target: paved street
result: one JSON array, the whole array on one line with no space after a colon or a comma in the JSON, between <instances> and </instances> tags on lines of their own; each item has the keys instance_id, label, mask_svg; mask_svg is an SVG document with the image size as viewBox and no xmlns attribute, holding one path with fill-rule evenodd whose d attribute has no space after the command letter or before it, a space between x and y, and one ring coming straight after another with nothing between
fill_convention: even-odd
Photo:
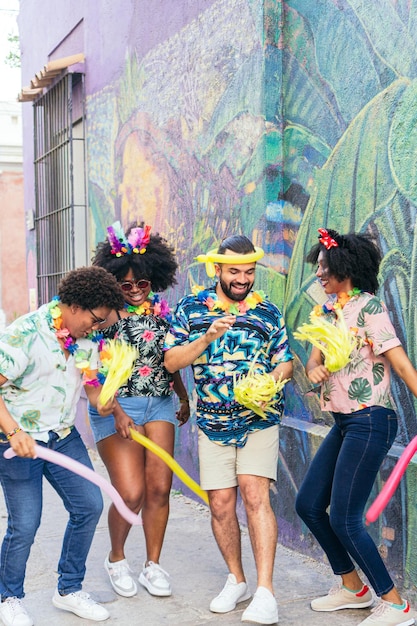
<instances>
[{"instance_id":1,"label":"paved street","mask_svg":"<svg viewBox=\"0 0 417 626\"><path fill-rule=\"evenodd\" d=\"M149 626L200 626L204 625L235 626L241 623L241 615L248 602L243 603L233 612L221 615L211 613L208 608L210 601L223 587L227 574L221 557L211 533L209 514L206 506L174 493L172 499L170 519L160 565L171 574L173 594L170 598L155 598L139 585L138 595L132 598L120 598L113 592L103 565L109 546L105 512L101 518L87 564L87 573L84 589L106 605L112 617L105 623L132 626L143 624ZM309 601L316 596L325 594L334 581L327 566L312 560L279 546L276 559L275 584L279 607L279 625L284 626L306 625L311 626L355 626L368 615L368 610L351 610L334 613L316 613L309 608ZM45 481L45 498L43 520L31 553L27 572L25 606L34 618L36 626L81 626L94 623L56 609L51 602L56 582L55 568L58 561L62 538L66 522L66 513L58 497ZM144 541L141 527L132 528L127 545L127 559L138 577L144 557ZM255 590L255 572L247 530L243 529L244 562L250 587ZM0 530L2 535L5 527L5 506L0 496ZM104 468L96 453L91 452L97 470L106 476ZM105 494L106 510L109 501Z\"/></svg>"}]
</instances>

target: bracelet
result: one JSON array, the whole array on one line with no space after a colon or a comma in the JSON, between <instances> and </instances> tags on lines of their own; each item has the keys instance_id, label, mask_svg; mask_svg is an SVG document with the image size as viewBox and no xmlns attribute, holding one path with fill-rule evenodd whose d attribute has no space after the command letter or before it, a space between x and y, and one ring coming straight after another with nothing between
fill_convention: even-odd
<instances>
[{"instance_id":1,"label":"bracelet","mask_svg":"<svg viewBox=\"0 0 417 626\"><path fill-rule=\"evenodd\" d=\"M15 428L15 429L8 433L6 435L7 440L9 440L16 434L22 430L19 426Z\"/></svg>"},{"instance_id":2,"label":"bracelet","mask_svg":"<svg viewBox=\"0 0 417 626\"><path fill-rule=\"evenodd\" d=\"M187 398L179 398L179 402L182 404L189 404L189 399Z\"/></svg>"}]
</instances>

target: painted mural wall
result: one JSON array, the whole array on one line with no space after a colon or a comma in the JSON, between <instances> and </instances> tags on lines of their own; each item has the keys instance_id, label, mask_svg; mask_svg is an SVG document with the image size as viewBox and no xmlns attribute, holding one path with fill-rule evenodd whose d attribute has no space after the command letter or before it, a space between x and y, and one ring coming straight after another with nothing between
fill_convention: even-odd
<instances>
[{"instance_id":1,"label":"painted mural wall","mask_svg":"<svg viewBox=\"0 0 417 626\"><path fill-rule=\"evenodd\" d=\"M415 319L416 259L414 229L417 199L416 171L417 137L416 125L417 7L413 0L243 0L119 2L116 14L115 4L73 1L69 3L54 2L50 13L37 15L37 23L57 23L56 41L36 57L77 53L81 41L86 55L88 181L92 243L104 239L106 226L117 218L126 226L132 219L143 219L175 245L180 266L177 288L166 295L173 303L196 283L208 283L203 268L194 262L197 254L215 246L223 236L242 231L267 253L257 270L257 282L284 311L290 333L306 320L313 305L321 299L311 268L302 259L316 239L318 227L373 232L384 252L380 290L412 361L416 363ZM320 413L318 401L302 371L309 347L292 341L297 363L294 381L287 389L287 414L281 427L279 477L271 495L279 522L281 542L322 559L322 553L294 512L294 497L310 461L328 428L331 416ZM398 584L413 589L417 583L416 465L410 464L407 475L385 512L371 529ZM396 379L393 388L399 411L400 427L397 441L380 474L375 496L406 443L417 433L414 399ZM178 432L176 457L197 479L195 426L193 420ZM20 22L29 37L36 2L25 0ZM26 66L27 75L40 67Z\"/></svg>"}]
</instances>

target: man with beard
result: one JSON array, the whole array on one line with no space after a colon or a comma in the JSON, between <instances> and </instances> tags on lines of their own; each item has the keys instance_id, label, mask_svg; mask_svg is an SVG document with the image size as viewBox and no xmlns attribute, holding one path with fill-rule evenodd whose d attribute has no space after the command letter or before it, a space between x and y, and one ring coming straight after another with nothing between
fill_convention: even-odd
<instances>
[{"instance_id":1,"label":"man with beard","mask_svg":"<svg viewBox=\"0 0 417 626\"><path fill-rule=\"evenodd\" d=\"M229 571L225 586L218 596L211 601L210 610L217 613L226 613L251 596L242 566L240 529L236 511L238 486L246 510L249 532L257 570L257 589L252 601L242 615L242 621L273 625L278 619L278 611L272 583L274 561L277 541L277 522L270 503L269 490L271 480L276 480L278 457L278 427L283 409L283 397L280 393L271 411L267 409L265 419L237 402L234 396L234 382L240 376L247 374L255 354L257 359L256 371L260 373L270 373L275 379L292 377L292 356L289 349L285 325L279 309L265 298L262 292L253 291L257 260L263 257L263 250L254 247L248 238L236 234L225 239L217 250L197 258L206 262L207 274L218 277L217 284L207 289L197 287L178 303L171 328L166 338L165 366L171 373L192 364L197 394L198 442L201 486L208 491L214 536Z\"/></svg>"}]
</instances>

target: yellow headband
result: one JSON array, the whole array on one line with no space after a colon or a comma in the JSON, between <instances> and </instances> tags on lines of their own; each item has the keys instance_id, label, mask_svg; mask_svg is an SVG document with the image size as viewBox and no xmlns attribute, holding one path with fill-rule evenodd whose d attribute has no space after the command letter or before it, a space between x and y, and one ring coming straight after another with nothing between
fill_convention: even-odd
<instances>
[{"instance_id":1,"label":"yellow headband","mask_svg":"<svg viewBox=\"0 0 417 626\"><path fill-rule=\"evenodd\" d=\"M215 269L214 264L220 264L224 263L229 264L244 264L256 262L264 256L264 252L261 248L255 247L255 252L246 254L220 254L215 250L211 250L205 254L201 254L195 258L199 262L204 262L206 265L206 272L209 277L215 277Z\"/></svg>"}]
</instances>

